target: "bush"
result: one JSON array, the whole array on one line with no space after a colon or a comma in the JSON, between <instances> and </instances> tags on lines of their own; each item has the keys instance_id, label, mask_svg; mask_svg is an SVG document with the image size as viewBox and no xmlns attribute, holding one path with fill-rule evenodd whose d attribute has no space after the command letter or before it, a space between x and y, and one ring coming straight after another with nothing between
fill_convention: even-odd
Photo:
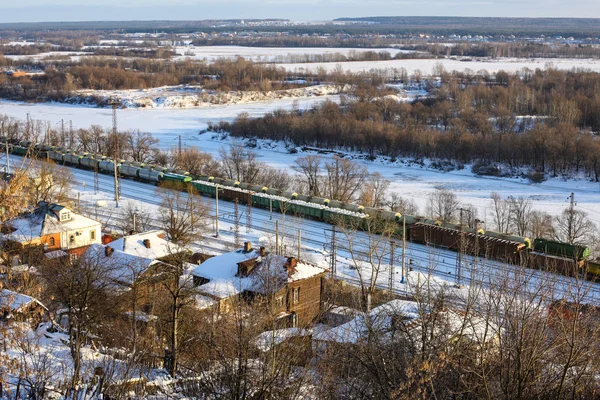
<instances>
[{"instance_id":1,"label":"bush","mask_svg":"<svg viewBox=\"0 0 600 400\"><path fill-rule=\"evenodd\" d=\"M482 176L501 176L502 172L500 168L496 165L480 160L474 163L471 169L472 173Z\"/></svg>"},{"instance_id":2,"label":"bush","mask_svg":"<svg viewBox=\"0 0 600 400\"><path fill-rule=\"evenodd\" d=\"M546 180L545 175L543 171L534 170L530 170L526 175L530 182L533 183L540 183Z\"/></svg>"}]
</instances>

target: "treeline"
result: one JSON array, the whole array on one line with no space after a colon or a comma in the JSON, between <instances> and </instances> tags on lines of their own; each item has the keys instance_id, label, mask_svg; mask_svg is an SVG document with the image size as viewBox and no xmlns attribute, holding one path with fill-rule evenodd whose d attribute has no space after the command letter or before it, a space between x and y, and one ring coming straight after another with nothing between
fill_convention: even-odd
<instances>
[{"instance_id":1,"label":"treeline","mask_svg":"<svg viewBox=\"0 0 600 400\"><path fill-rule=\"evenodd\" d=\"M255 137L284 141L297 146L311 146L367 153L370 157L385 156L394 159L398 157L446 159L462 163L480 162L485 165L499 163L515 168L526 167L536 171L558 174L584 171L597 182L600 177L600 141L593 132L600 130L600 100L596 93L600 83L598 74L549 70L522 75L499 73L489 82L480 81L465 85L464 76L457 74L446 74L440 87L432 92L432 97L405 104L369 88L356 90L360 97L342 100L340 105L328 101L307 111L276 111L252 120L242 113L228 128L234 137Z\"/></svg>"},{"instance_id":2,"label":"treeline","mask_svg":"<svg viewBox=\"0 0 600 400\"><path fill-rule=\"evenodd\" d=\"M565 44L561 45L529 42L496 42L494 43L457 43L452 46L447 46L443 44L419 44L403 46L402 49L420 51L429 53L434 57L450 57L454 56L465 57L517 58L600 58L600 48L595 45L573 44L574 45Z\"/></svg>"},{"instance_id":3,"label":"treeline","mask_svg":"<svg viewBox=\"0 0 600 400\"><path fill-rule=\"evenodd\" d=\"M397 59L425 59L432 58L432 55L424 52L399 52L393 56L387 50L373 51L362 51L352 50L345 54L339 52L333 53L309 54L291 54L272 57L269 61L276 63L308 63L331 62L364 61L383 61Z\"/></svg>"},{"instance_id":4,"label":"treeline","mask_svg":"<svg viewBox=\"0 0 600 400\"><path fill-rule=\"evenodd\" d=\"M234 90L253 90L262 91L298 87L303 84L286 82L283 81L292 75L283 69L272 65L257 64L239 57L237 60L217 60L211 63L194 62L190 60L178 62L144 59L121 59L94 57L87 57L76 63L66 61L55 67L45 69L45 74L16 78L0 75L0 97L18 100L55 100L62 101L75 90L84 89L107 90L141 89L180 84L202 85L205 90L229 91ZM4 59L0 56L0 66ZM16 65L7 61L7 65Z\"/></svg>"}]
</instances>

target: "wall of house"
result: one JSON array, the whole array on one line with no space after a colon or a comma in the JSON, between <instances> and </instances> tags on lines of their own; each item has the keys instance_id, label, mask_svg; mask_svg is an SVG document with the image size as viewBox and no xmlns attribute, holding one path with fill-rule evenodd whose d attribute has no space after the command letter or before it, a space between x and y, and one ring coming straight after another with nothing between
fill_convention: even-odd
<instances>
[{"instance_id":1,"label":"wall of house","mask_svg":"<svg viewBox=\"0 0 600 400\"><path fill-rule=\"evenodd\" d=\"M54 234L46 235L41 238L41 242L47 249L47 251L51 251L60 249L61 247L61 237L60 233L56 233ZM50 245L51 239L53 238L54 240L54 246Z\"/></svg>"},{"instance_id":2,"label":"wall of house","mask_svg":"<svg viewBox=\"0 0 600 400\"><path fill-rule=\"evenodd\" d=\"M95 225L97 226L74 230L74 231L63 232L61 235L61 248L64 250L69 250L75 248L81 247L88 246L95 243L101 244L101 225ZM94 233L94 239L91 238L91 231L95 232Z\"/></svg>"},{"instance_id":3,"label":"wall of house","mask_svg":"<svg viewBox=\"0 0 600 400\"><path fill-rule=\"evenodd\" d=\"M298 326L305 326L313 322L320 315L322 303L322 275L313 277L288 284L287 300L288 312L297 314ZM293 291L299 288L300 290L299 301L294 303Z\"/></svg>"}]
</instances>

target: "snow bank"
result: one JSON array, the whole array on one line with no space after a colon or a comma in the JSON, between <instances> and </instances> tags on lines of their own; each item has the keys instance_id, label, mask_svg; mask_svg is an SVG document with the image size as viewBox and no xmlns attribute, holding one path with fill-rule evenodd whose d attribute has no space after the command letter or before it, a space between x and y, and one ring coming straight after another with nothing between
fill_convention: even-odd
<instances>
[{"instance_id":1,"label":"snow bank","mask_svg":"<svg viewBox=\"0 0 600 400\"><path fill-rule=\"evenodd\" d=\"M262 92L258 91L233 91L221 93L206 90L199 86L177 85L179 86L167 86L149 89L115 90L95 90L87 89L77 91L75 96L67 99L67 102L80 103L105 104L111 99L118 99L124 108L187 108L204 107L215 105L235 104L268 101L277 99L314 97L338 94L349 88L332 85L318 85L301 88Z\"/></svg>"}]
</instances>

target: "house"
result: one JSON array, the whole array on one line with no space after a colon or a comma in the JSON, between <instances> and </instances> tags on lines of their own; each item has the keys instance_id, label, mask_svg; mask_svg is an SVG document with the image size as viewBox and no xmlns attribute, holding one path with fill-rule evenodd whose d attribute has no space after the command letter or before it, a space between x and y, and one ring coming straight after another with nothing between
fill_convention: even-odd
<instances>
[{"instance_id":1,"label":"house","mask_svg":"<svg viewBox=\"0 0 600 400\"><path fill-rule=\"evenodd\" d=\"M32 297L6 289L0 289L0 322L7 323L13 321L25 322L28 321L32 322L32 325L36 325L40 322L47 311L46 307L36 299Z\"/></svg>"},{"instance_id":2,"label":"house","mask_svg":"<svg viewBox=\"0 0 600 400\"><path fill-rule=\"evenodd\" d=\"M49 253L50 258L70 255L72 259L79 256L91 245L101 242L101 223L94 220L75 213L66 206L44 202L40 202L34 211L8 221L2 227L3 237L11 250L37 249L36 255L43 253ZM31 252L20 251L21 259L34 257Z\"/></svg>"},{"instance_id":3,"label":"house","mask_svg":"<svg viewBox=\"0 0 600 400\"><path fill-rule=\"evenodd\" d=\"M129 286L142 277L148 275L153 266L168 265L172 258L185 252L187 250L167 240L165 232L160 229L146 232L124 236L105 245L99 244L92 244L86 252L87 256L92 257L111 268L110 273L115 283L124 286Z\"/></svg>"},{"instance_id":4,"label":"house","mask_svg":"<svg viewBox=\"0 0 600 400\"><path fill-rule=\"evenodd\" d=\"M201 302L206 307L212 307L222 313L228 312L236 300L243 299L252 303L259 299L267 299L273 315L277 315L282 328L289 327L306 326L320 316L322 309L323 280L327 270L307 263L299 262L296 258L270 254L262 247L258 250L253 249L250 243L246 241L244 248L218 256L210 258L195 268L192 274L198 295L197 302Z\"/></svg>"},{"instance_id":5,"label":"house","mask_svg":"<svg viewBox=\"0 0 600 400\"><path fill-rule=\"evenodd\" d=\"M459 340L464 340L479 346L493 347L498 338L499 328L490 322L475 315L468 315L458 310L446 309L434 311L414 301L396 299L374 308L368 313L361 313L348 322L317 334L313 335L313 346L317 352L322 353L327 351L331 348L346 348L351 352L353 347L369 340L369 338L376 337L383 342L392 343L398 338L404 338L417 347L421 340L422 322L426 320L431 320L434 312L436 323L428 327L433 330L433 336L453 343Z\"/></svg>"}]
</instances>

